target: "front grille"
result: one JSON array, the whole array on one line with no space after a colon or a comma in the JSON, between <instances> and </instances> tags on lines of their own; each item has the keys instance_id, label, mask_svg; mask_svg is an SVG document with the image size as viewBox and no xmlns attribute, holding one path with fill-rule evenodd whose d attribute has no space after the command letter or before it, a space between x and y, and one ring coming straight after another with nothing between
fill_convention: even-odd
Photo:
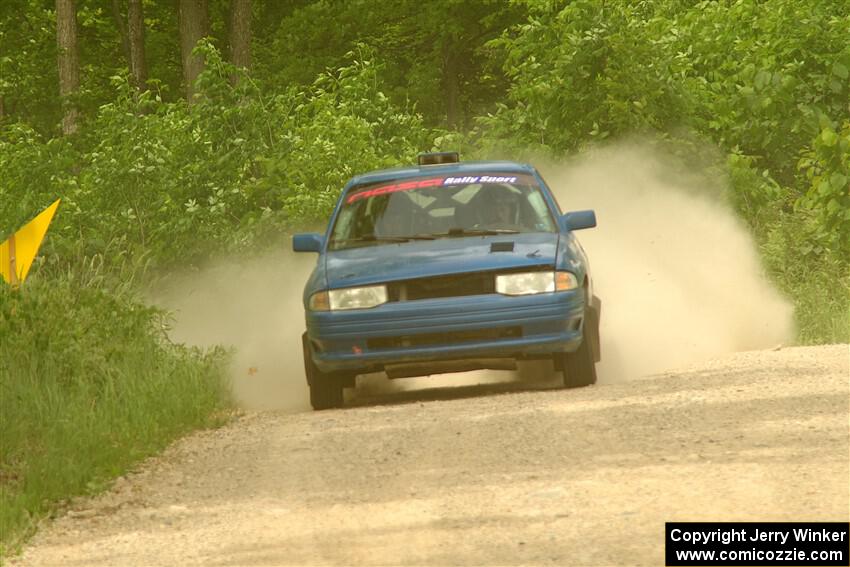
<instances>
[{"instance_id":1,"label":"front grille","mask_svg":"<svg viewBox=\"0 0 850 567\"><path fill-rule=\"evenodd\" d=\"M477 272L422 278L388 283L388 300L393 301L400 301L465 296L495 293L495 274L491 272Z\"/></svg>"},{"instance_id":2,"label":"front grille","mask_svg":"<svg viewBox=\"0 0 850 567\"><path fill-rule=\"evenodd\" d=\"M379 349L439 345L446 345L504 338L515 338L523 336L521 327L515 326L507 327L461 331L407 335L367 339L367 348L372 349Z\"/></svg>"},{"instance_id":3,"label":"front grille","mask_svg":"<svg viewBox=\"0 0 850 567\"><path fill-rule=\"evenodd\" d=\"M555 269L551 266L536 266L536 267L507 270L474 272L419 278L387 283L389 301L408 301L426 299L469 296L495 293L495 275L519 271L548 270Z\"/></svg>"}]
</instances>

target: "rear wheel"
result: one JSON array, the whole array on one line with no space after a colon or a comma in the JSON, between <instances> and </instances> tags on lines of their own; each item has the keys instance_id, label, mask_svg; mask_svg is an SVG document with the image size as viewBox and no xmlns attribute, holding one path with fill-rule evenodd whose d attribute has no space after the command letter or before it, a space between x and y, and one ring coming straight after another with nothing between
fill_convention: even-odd
<instances>
[{"instance_id":1,"label":"rear wheel","mask_svg":"<svg viewBox=\"0 0 850 567\"><path fill-rule=\"evenodd\" d=\"M341 407L343 403L343 396L344 382L336 376L332 374L321 372L312 360L312 347L306 333L302 334L302 344L305 372L310 392L310 403L314 410L321 410Z\"/></svg>"},{"instance_id":2,"label":"rear wheel","mask_svg":"<svg viewBox=\"0 0 850 567\"><path fill-rule=\"evenodd\" d=\"M562 360L564 386L568 388L584 387L596 383L597 379L594 350L592 342L598 335L598 318L591 308L585 312L582 341L578 349L574 352L561 354Z\"/></svg>"}]
</instances>

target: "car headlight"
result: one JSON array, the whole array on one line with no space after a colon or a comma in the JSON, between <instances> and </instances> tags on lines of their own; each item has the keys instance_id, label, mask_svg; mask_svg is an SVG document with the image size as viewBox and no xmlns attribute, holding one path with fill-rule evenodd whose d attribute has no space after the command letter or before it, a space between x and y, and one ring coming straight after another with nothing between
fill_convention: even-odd
<instances>
[{"instance_id":1,"label":"car headlight","mask_svg":"<svg viewBox=\"0 0 850 567\"><path fill-rule=\"evenodd\" d=\"M570 272L565 271L549 272L539 272L532 272L498 275L496 279L496 291L501 294L508 295L524 295L544 293L558 291L566 291L578 288L578 282L576 276Z\"/></svg>"},{"instance_id":2,"label":"car headlight","mask_svg":"<svg viewBox=\"0 0 850 567\"><path fill-rule=\"evenodd\" d=\"M314 311L362 309L375 307L387 302L387 289L385 285L341 289L317 292L310 297L309 308Z\"/></svg>"}]
</instances>

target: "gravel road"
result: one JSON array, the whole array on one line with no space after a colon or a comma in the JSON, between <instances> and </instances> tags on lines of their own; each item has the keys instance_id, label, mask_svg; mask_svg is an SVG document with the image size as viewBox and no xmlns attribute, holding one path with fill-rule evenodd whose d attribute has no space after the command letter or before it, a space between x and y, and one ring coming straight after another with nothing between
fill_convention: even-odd
<instances>
[{"instance_id":1,"label":"gravel road","mask_svg":"<svg viewBox=\"0 0 850 567\"><path fill-rule=\"evenodd\" d=\"M525 565L663 565L664 521L847 521L850 516L850 351L847 344L741 353L696 366L634 380L576 390L515 391L498 386L408 392L357 400L347 409L316 413L258 413L243 416L227 427L187 437L118 482L113 490L46 525L12 565Z\"/></svg>"}]
</instances>

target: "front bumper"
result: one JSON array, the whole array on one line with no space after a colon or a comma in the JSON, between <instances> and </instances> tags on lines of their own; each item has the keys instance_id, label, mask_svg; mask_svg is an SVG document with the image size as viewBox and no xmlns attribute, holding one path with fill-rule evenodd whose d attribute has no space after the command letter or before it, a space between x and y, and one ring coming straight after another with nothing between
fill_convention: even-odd
<instances>
[{"instance_id":1,"label":"front bumper","mask_svg":"<svg viewBox=\"0 0 850 567\"><path fill-rule=\"evenodd\" d=\"M494 294L388 303L371 309L328 312L307 312L307 334L313 346L315 364L323 372L348 372L363 373L383 370L385 365L422 362L493 358L540 358L577 349L581 341L585 298L583 289L571 291L512 297Z\"/></svg>"}]
</instances>

